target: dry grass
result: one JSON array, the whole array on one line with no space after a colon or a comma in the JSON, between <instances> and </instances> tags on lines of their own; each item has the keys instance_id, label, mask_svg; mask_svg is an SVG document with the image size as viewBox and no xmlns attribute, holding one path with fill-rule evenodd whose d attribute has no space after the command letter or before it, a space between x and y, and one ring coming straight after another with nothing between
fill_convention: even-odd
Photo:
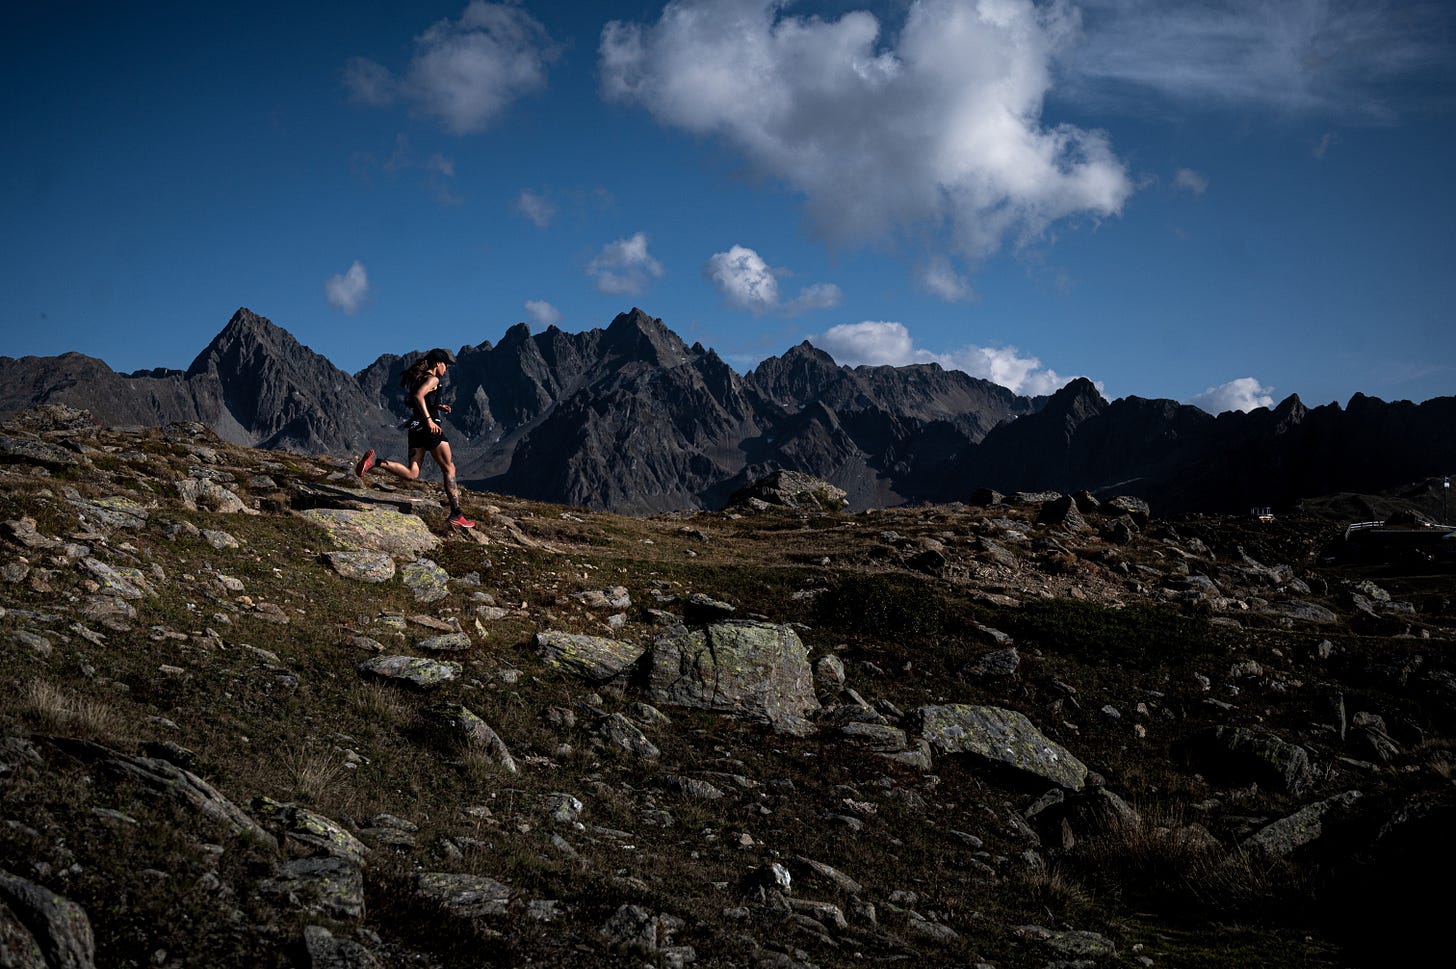
<instances>
[{"instance_id":1,"label":"dry grass","mask_svg":"<svg viewBox=\"0 0 1456 969\"><path fill-rule=\"evenodd\" d=\"M340 756L333 752L310 749L299 749L285 753L282 758L283 776L287 784L291 797L310 804L317 804L326 798L335 799L350 772L343 764Z\"/></svg>"},{"instance_id":2,"label":"dry grass","mask_svg":"<svg viewBox=\"0 0 1456 969\"><path fill-rule=\"evenodd\" d=\"M89 698L74 696L43 680L33 680L26 686L21 699L21 714L43 731L88 739L112 739L119 731L121 719L115 710L105 702Z\"/></svg>"}]
</instances>

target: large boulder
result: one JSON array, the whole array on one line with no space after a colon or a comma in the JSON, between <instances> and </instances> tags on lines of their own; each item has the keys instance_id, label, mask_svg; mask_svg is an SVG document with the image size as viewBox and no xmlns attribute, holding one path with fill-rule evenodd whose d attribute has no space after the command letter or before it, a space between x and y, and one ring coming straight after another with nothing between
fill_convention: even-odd
<instances>
[{"instance_id":1,"label":"large boulder","mask_svg":"<svg viewBox=\"0 0 1456 969\"><path fill-rule=\"evenodd\" d=\"M0 950L4 966L30 967L35 965L72 969L90 969L94 966L95 946L92 928L85 912L80 906L40 885L0 869L0 942L4 943Z\"/></svg>"},{"instance_id":2,"label":"large boulder","mask_svg":"<svg viewBox=\"0 0 1456 969\"><path fill-rule=\"evenodd\" d=\"M745 506L760 510L770 507L831 511L841 511L848 505L848 496L844 490L805 473L795 471L779 470L750 483L732 494L727 501L728 507Z\"/></svg>"},{"instance_id":3,"label":"large boulder","mask_svg":"<svg viewBox=\"0 0 1456 969\"><path fill-rule=\"evenodd\" d=\"M810 730L804 716L821 709L814 693L808 650L791 627L752 621L734 621L713 624L698 630L677 625L657 639L652 648L649 689L654 702L694 707L767 720L776 731L802 735Z\"/></svg>"},{"instance_id":4,"label":"large boulder","mask_svg":"<svg viewBox=\"0 0 1456 969\"><path fill-rule=\"evenodd\" d=\"M952 704L921 707L916 713L921 737L944 754L968 754L1026 775L1076 791L1084 786L1088 770L1074 755L1042 734L1025 716L1015 711L989 706Z\"/></svg>"},{"instance_id":5,"label":"large boulder","mask_svg":"<svg viewBox=\"0 0 1456 969\"><path fill-rule=\"evenodd\" d=\"M1234 783L1256 782L1269 788L1299 795L1314 779L1307 751L1302 747L1288 742L1267 730L1227 725L1223 725L1204 735L1198 746L1202 750L1205 769L1211 774Z\"/></svg>"},{"instance_id":6,"label":"large boulder","mask_svg":"<svg viewBox=\"0 0 1456 969\"><path fill-rule=\"evenodd\" d=\"M301 513L304 518L323 529L335 543L345 550L372 550L412 560L423 553L435 549L441 542L440 538L430 531L421 518L388 509L352 510L344 509L308 509Z\"/></svg>"}]
</instances>

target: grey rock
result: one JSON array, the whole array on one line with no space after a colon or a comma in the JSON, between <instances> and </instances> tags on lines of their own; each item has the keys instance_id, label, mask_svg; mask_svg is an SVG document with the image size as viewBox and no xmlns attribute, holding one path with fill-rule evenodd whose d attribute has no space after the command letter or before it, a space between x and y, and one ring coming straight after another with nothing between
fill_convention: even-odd
<instances>
[{"instance_id":1,"label":"grey rock","mask_svg":"<svg viewBox=\"0 0 1456 969\"><path fill-rule=\"evenodd\" d=\"M1349 817L1353 807L1362 797L1361 791L1352 790L1322 801L1307 805L1296 812L1261 829L1243 843L1245 849L1269 857L1282 857L1321 838L1325 832L1326 825Z\"/></svg>"},{"instance_id":2,"label":"grey rock","mask_svg":"<svg viewBox=\"0 0 1456 969\"><path fill-rule=\"evenodd\" d=\"M705 625L732 619L736 611L736 607L730 604L713 598L701 593L693 593L683 603L684 621L690 624Z\"/></svg>"},{"instance_id":3,"label":"grey rock","mask_svg":"<svg viewBox=\"0 0 1456 969\"><path fill-rule=\"evenodd\" d=\"M966 675L978 679L1002 679L1015 675L1019 668L1020 656L1015 646L984 654L965 669Z\"/></svg>"},{"instance_id":4,"label":"grey rock","mask_svg":"<svg viewBox=\"0 0 1456 969\"><path fill-rule=\"evenodd\" d=\"M1266 613L1300 621L1325 624L1337 622L1339 617L1331 610L1318 604L1295 600L1269 602L1262 610Z\"/></svg>"},{"instance_id":5,"label":"grey rock","mask_svg":"<svg viewBox=\"0 0 1456 969\"><path fill-rule=\"evenodd\" d=\"M1112 941L1097 933L1079 930L1055 930L1035 925L1016 926L1013 930L1019 937L1042 943L1064 958L1075 959L1101 960L1115 958L1117 953Z\"/></svg>"},{"instance_id":6,"label":"grey rock","mask_svg":"<svg viewBox=\"0 0 1456 969\"><path fill-rule=\"evenodd\" d=\"M1029 776L1047 780L1072 790L1081 790L1087 777L1087 768L1065 748L1043 736L1027 718L1018 712L995 707L958 705L924 706L916 712L921 736L940 752L949 754L968 753L986 761L1004 766Z\"/></svg>"},{"instance_id":7,"label":"grey rock","mask_svg":"<svg viewBox=\"0 0 1456 969\"><path fill-rule=\"evenodd\" d=\"M337 857L295 859L281 864L270 878L260 883L258 889L266 897L270 897L310 916L344 920L363 918L365 908L364 877L357 863Z\"/></svg>"},{"instance_id":8,"label":"grey rock","mask_svg":"<svg viewBox=\"0 0 1456 969\"><path fill-rule=\"evenodd\" d=\"M345 550L366 550L386 553L401 558L412 558L439 547L441 539L431 532L420 518L388 509L355 510L335 509L308 509L300 514L307 520L323 529L336 544Z\"/></svg>"},{"instance_id":9,"label":"grey rock","mask_svg":"<svg viewBox=\"0 0 1456 969\"><path fill-rule=\"evenodd\" d=\"M321 852L358 866L363 865L369 849L339 823L322 815L292 803L281 802L261 795L250 803L251 810L265 823L277 831L287 841L315 852Z\"/></svg>"},{"instance_id":10,"label":"grey rock","mask_svg":"<svg viewBox=\"0 0 1456 969\"><path fill-rule=\"evenodd\" d=\"M432 690L460 676L462 669L460 663L397 655L372 657L358 665L358 670L362 676L398 683L420 690Z\"/></svg>"},{"instance_id":11,"label":"grey rock","mask_svg":"<svg viewBox=\"0 0 1456 969\"><path fill-rule=\"evenodd\" d=\"M1242 776L1290 793L1298 794L1310 784L1313 778L1308 755L1304 748L1287 742L1266 730L1225 725L1214 729L1206 748L1216 759L1216 769Z\"/></svg>"},{"instance_id":12,"label":"grey rock","mask_svg":"<svg viewBox=\"0 0 1456 969\"><path fill-rule=\"evenodd\" d=\"M175 482L174 486L184 507L191 511L203 510L223 514L243 513L248 514L257 514L256 510L249 507L232 491L213 480L189 478Z\"/></svg>"},{"instance_id":13,"label":"grey rock","mask_svg":"<svg viewBox=\"0 0 1456 969\"><path fill-rule=\"evenodd\" d=\"M0 943L8 936L15 940L16 966L34 965L37 949L45 969L93 969L95 956L94 936L87 914L80 906L40 885L0 869L0 908L12 914L13 920L0 913Z\"/></svg>"},{"instance_id":14,"label":"grey rock","mask_svg":"<svg viewBox=\"0 0 1456 969\"><path fill-rule=\"evenodd\" d=\"M536 635L537 650L547 664L596 685L604 684L628 673L646 652L643 646L608 638L546 630Z\"/></svg>"},{"instance_id":15,"label":"grey rock","mask_svg":"<svg viewBox=\"0 0 1456 969\"><path fill-rule=\"evenodd\" d=\"M482 748L498 764L509 773L518 773L518 767L506 744L486 722L466 707L457 703L441 703L427 708L424 712L427 716L451 730L465 743Z\"/></svg>"},{"instance_id":16,"label":"grey rock","mask_svg":"<svg viewBox=\"0 0 1456 969\"><path fill-rule=\"evenodd\" d=\"M513 895L512 890L504 884L486 876L445 872L420 872L416 880L416 891L420 896L437 904L451 915L469 919L507 914Z\"/></svg>"},{"instance_id":17,"label":"grey rock","mask_svg":"<svg viewBox=\"0 0 1456 969\"><path fill-rule=\"evenodd\" d=\"M649 687L653 701L764 719L777 731L802 735L810 731L804 716L821 708L814 694L807 649L791 627L744 621L713 624L701 630L676 627L658 637L652 648Z\"/></svg>"},{"instance_id":18,"label":"grey rock","mask_svg":"<svg viewBox=\"0 0 1456 969\"><path fill-rule=\"evenodd\" d=\"M445 598L449 593L448 583L450 578L447 572L429 558L420 558L404 566L401 570L401 579L404 585L412 591L417 602L432 603Z\"/></svg>"},{"instance_id":19,"label":"grey rock","mask_svg":"<svg viewBox=\"0 0 1456 969\"><path fill-rule=\"evenodd\" d=\"M669 774L662 777L665 788L685 798L700 800L712 800L724 797L724 792L710 782L676 774Z\"/></svg>"},{"instance_id":20,"label":"grey rock","mask_svg":"<svg viewBox=\"0 0 1456 969\"><path fill-rule=\"evenodd\" d=\"M355 941L334 936L328 929L321 926L311 925L304 928L305 947L310 960L309 969L379 969L380 964L368 948Z\"/></svg>"},{"instance_id":21,"label":"grey rock","mask_svg":"<svg viewBox=\"0 0 1456 969\"><path fill-rule=\"evenodd\" d=\"M447 633L423 639L416 644L418 649L431 653L452 652L458 652L468 650L472 645L470 637L464 633Z\"/></svg>"},{"instance_id":22,"label":"grey rock","mask_svg":"<svg viewBox=\"0 0 1456 969\"><path fill-rule=\"evenodd\" d=\"M730 495L727 503L729 507L754 507L753 501L781 508L827 511L833 512L842 510L848 505L848 495L844 490L812 476L798 471L779 470L753 482Z\"/></svg>"},{"instance_id":23,"label":"grey rock","mask_svg":"<svg viewBox=\"0 0 1456 969\"><path fill-rule=\"evenodd\" d=\"M653 760L660 756L660 750L633 724L622 714L616 713L602 719L596 726L595 733L606 745L625 751L643 760Z\"/></svg>"},{"instance_id":24,"label":"grey rock","mask_svg":"<svg viewBox=\"0 0 1456 969\"><path fill-rule=\"evenodd\" d=\"M386 553L368 550L356 550L352 551L333 551L325 553L325 558L331 568L342 577L353 580L376 584L388 581L396 575L396 567L393 558Z\"/></svg>"}]
</instances>

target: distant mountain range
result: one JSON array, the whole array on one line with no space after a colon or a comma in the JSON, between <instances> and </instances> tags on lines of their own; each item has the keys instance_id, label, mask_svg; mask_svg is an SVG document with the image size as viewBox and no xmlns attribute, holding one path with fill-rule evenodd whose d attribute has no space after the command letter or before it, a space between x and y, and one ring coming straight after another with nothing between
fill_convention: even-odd
<instances>
[{"instance_id":1,"label":"distant mountain range","mask_svg":"<svg viewBox=\"0 0 1456 969\"><path fill-rule=\"evenodd\" d=\"M524 323L508 329L499 343L462 348L443 393L454 409L447 422L462 480L472 487L553 502L635 513L720 506L735 489L778 468L804 471L847 490L853 508L967 499L978 489L1129 494L1145 498L1160 512L1237 511L1341 491L1376 491L1456 468L1456 397L1389 403L1357 394L1348 404L1307 408L1293 395L1273 409L1213 416L1187 404L1130 397L1109 402L1084 378L1047 397L1023 397L995 384L935 365L843 367L806 342L740 376L711 349L686 344L660 321L634 308L603 328L572 334L553 327L533 335ZM312 453L354 454L369 446L402 458L406 407L398 377L421 351L383 356L352 377L263 317L241 308L185 372L161 369L122 375L84 354L0 359L0 418L48 401L86 409L112 427L200 421L234 443Z\"/></svg>"}]
</instances>

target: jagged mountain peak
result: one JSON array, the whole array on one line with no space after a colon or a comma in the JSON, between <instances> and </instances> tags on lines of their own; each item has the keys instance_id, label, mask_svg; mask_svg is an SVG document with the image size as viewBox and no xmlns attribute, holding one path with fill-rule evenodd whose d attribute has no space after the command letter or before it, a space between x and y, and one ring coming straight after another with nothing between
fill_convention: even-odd
<instances>
[{"instance_id":1,"label":"jagged mountain peak","mask_svg":"<svg viewBox=\"0 0 1456 969\"><path fill-rule=\"evenodd\" d=\"M617 315L604 332L604 349L633 359L666 367L674 367L686 362L692 357L686 343L659 318L654 318L635 306L630 312Z\"/></svg>"}]
</instances>

